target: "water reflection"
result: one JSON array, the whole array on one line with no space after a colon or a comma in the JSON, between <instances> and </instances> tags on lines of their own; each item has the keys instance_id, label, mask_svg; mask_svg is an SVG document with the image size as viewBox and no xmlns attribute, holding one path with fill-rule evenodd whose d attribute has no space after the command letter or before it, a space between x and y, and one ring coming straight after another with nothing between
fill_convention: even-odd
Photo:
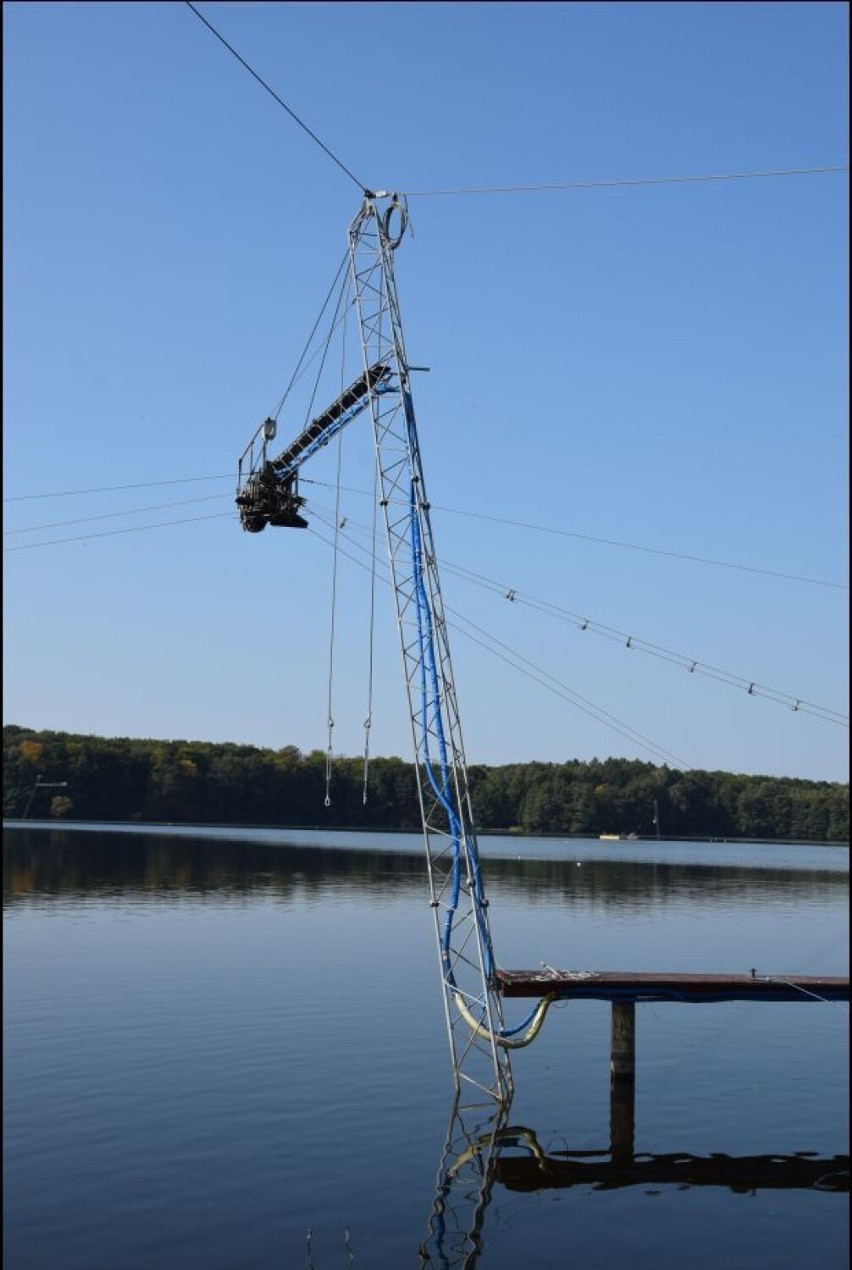
<instances>
[{"instance_id":1,"label":"water reflection","mask_svg":"<svg viewBox=\"0 0 852 1270\"><path fill-rule=\"evenodd\" d=\"M272 846L234 840L177 838L164 834L85 833L78 831L5 828L4 833L4 904L9 905L44 897L91 901L119 893L126 898L166 901L186 893L224 900L265 893L286 899L296 891L305 896L343 885L353 891L387 890L424 892L423 869L419 856L378 850L304 846ZM655 864L585 860L580 868L565 860L489 859L488 887L533 903L544 900L632 911L669 903L674 892L681 898L700 894L702 905L752 903L757 890L765 903L838 897L848 888L848 873L836 870L719 866L660 863Z\"/></svg>"},{"instance_id":2,"label":"water reflection","mask_svg":"<svg viewBox=\"0 0 852 1270\"><path fill-rule=\"evenodd\" d=\"M704 1157L682 1152L641 1154L628 1161L618 1161L608 1152L587 1152L576 1154L566 1151L547 1154L541 1150L533 1131L525 1129L506 1130L506 1135L513 1135L515 1145L526 1153L512 1157L502 1151L503 1138L495 1172L496 1179L510 1190L527 1191L585 1185L602 1191L630 1186L676 1185L681 1191L696 1186L722 1186L736 1193L752 1194L761 1189L814 1189L839 1192L849 1192L849 1155L819 1157L816 1152L801 1151L782 1155L777 1154L736 1157L719 1152Z\"/></svg>"},{"instance_id":3,"label":"water reflection","mask_svg":"<svg viewBox=\"0 0 852 1270\"><path fill-rule=\"evenodd\" d=\"M483 1246L483 1230L485 1215L496 1176L500 1146L507 1132L512 1099L495 1108L493 1103L485 1109L480 1103L467 1105L457 1097L452 1106L446 1138L439 1166L427 1237L419 1250L421 1266L435 1265L447 1270L475 1265Z\"/></svg>"},{"instance_id":4,"label":"water reflection","mask_svg":"<svg viewBox=\"0 0 852 1270\"><path fill-rule=\"evenodd\" d=\"M444 1270L472 1270L485 1248L485 1217L495 1183L513 1192L538 1192L546 1189L584 1187L601 1192L632 1187L651 1188L672 1187L680 1192L699 1187L723 1187L736 1194L753 1195L762 1190L808 1190L849 1193L850 1166L849 1155L822 1156L811 1150L734 1157L721 1151L703 1156L686 1152L635 1154L631 1099L628 1124L616 1082L612 1091L611 1141L606 1149L578 1151L544 1149L534 1128L510 1124L511 1102L485 1116L482 1107L453 1102L426 1239L419 1249L421 1266L437 1266Z\"/></svg>"},{"instance_id":5,"label":"water reflection","mask_svg":"<svg viewBox=\"0 0 852 1270\"><path fill-rule=\"evenodd\" d=\"M270 1229L286 1252L275 1264L303 1264L306 1225L316 1222L317 1268L347 1263L346 1226L351 1224L357 1264L405 1265L413 1260L446 1267L554 1265L568 1207L575 1258L589 1265L660 1266L659 1231L699 1223L687 1254L694 1270L730 1264L742 1238L760 1240L764 1264L795 1266L838 1263L843 1203L825 1193L848 1185L848 1145L841 1135L846 1080L839 1010L808 1011L805 1028L779 1010L770 1048L750 1012L709 1007L685 1033L682 1007L662 1012L643 1039L639 1145L656 1154L635 1153L632 1097L607 1099L605 1007L579 1006L573 1033L564 1014L528 1055L515 1115L483 1121L483 1108L452 1108L440 1161L436 1159L450 1091L428 935L411 917L428 897L421 855L361 845L268 844L223 837L28 827L4 832L9 987L6 1042L12 1262L21 1267L220 1267L272 1264ZM507 964L532 965L542 952L561 965L616 963L686 969L752 965L755 947L766 969L844 971L848 875L844 869L773 866L757 852L748 865L594 859L489 859L487 887L499 904ZM682 1059L712 1051L718 1100L702 1099L692 1073L668 1083ZM768 1228L767 1209L738 1199L746 1191L786 1192ZM759 1068L765 1097L755 1103L752 1073ZM555 1128L564 1094L569 1134ZM643 1194L661 1191L672 1203L643 1203ZM736 1045L717 1043L736 1030Z\"/></svg>"}]
</instances>

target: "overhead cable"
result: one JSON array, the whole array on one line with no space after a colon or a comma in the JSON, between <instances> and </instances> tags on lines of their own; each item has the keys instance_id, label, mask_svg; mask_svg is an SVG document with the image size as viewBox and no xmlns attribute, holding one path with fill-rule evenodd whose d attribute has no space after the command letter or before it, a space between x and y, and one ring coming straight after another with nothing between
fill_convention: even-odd
<instances>
[{"instance_id":1,"label":"overhead cable","mask_svg":"<svg viewBox=\"0 0 852 1270\"><path fill-rule=\"evenodd\" d=\"M651 547L626 541L603 538L571 530L489 515L433 503L433 510L512 527L560 536L672 558L792 581L841 590L849 590L847 585L826 580L689 554ZM328 483L303 477L302 482L328 488ZM347 492L369 497L368 490L350 488Z\"/></svg>"},{"instance_id":2,"label":"overhead cable","mask_svg":"<svg viewBox=\"0 0 852 1270\"><path fill-rule=\"evenodd\" d=\"M651 547L626 541L601 538L573 531L486 515L462 509L444 507L434 504L435 509L454 514L519 528L595 542L600 544L704 564L805 583L841 590L848 590L848 586L836 582L741 564L679 552Z\"/></svg>"},{"instance_id":3,"label":"overhead cable","mask_svg":"<svg viewBox=\"0 0 852 1270\"><path fill-rule=\"evenodd\" d=\"M233 473L211 476L182 478L113 486L78 489L4 497L3 502L25 501L92 494L92 493L113 492L140 489L179 484L183 484L226 479L233 480Z\"/></svg>"},{"instance_id":4,"label":"overhead cable","mask_svg":"<svg viewBox=\"0 0 852 1270\"><path fill-rule=\"evenodd\" d=\"M444 559L443 569L520 604L568 621L582 631L590 631L667 662L678 665L689 672L714 679L734 687L746 689L749 695L765 698L787 706L792 711L808 714L848 728L849 717L829 708L749 679L745 676L719 668L682 653L669 649L534 596ZM4 553L83 541L97 538L189 523L233 515L229 512L205 517L185 518L127 528L4 548ZM27 529L4 531L4 536L41 531L52 528L179 506L197 502L212 501L226 496L218 495L202 499L171 503L32 527Z\"/></svg>"},{"instance_id":5,"label":"overhead cable","mask_svg":"<svg viewBox=\"0 0 852 1270\"><path fill-rule=\"evenodd\" d=\"M847 585L827 580L678 552L620 540L613 540L566 529L510 519L438 504L432 504L434 510L503 525L626 549L718 567L845 591L849 589ZM218 476L187 478L170 481L148 482L139 484L64 491L11 497L2 501L7 502L146 488L197 481L233 479L232 474ZM320 345L299 372L299 363L279 409L297 378L304 374L310 364L323 351ZM332 488L329 482L301 476L300 483L314 485L320 488ZM341 485L341 491L371 498L371 491ZM346 317L345 313L336 318L335 327Z\"/></svg>"},{"instance_id":6,"label":"overhead cable","mask_svg":"<svg viewBox=\"0 0 852 1270\"><path fill-rule=\"evenodd\" d=\"M310 334L296 365L289 383L282 397L273 413L273 418L277 420L291 390L299 377L300 369L310 347L324 313L334 292L341 274L348 261L348 250L344 255L324 300Z\"/></svg>"},{"instance_id":7,"label":"overhead cable","mask_svg":"<svg viewBox=\"0 0 852 1270\"><path fill-rule=\"evenodd\" d=\"M4 554L12 552L31 550L54 545L87 541L92 539L131 533L181 524L185 524L227 517L233 519L237 519L237 512L225 512L202 516L173 520L146 525L97 532L90 534L4 548Z\"/></svg>"},{"instance_id":8,"label":"overhead cable","mask_svg":"<svg viewBox=\"0 0 852 1270\"><path fill-rule=\"evenodd\" d=\"M546 601L537 599L505 584L444 560L442 567L447 571L528 607L563 618L582 631L587 630L624 644L628 647L680 666L690 673L701 675L732 686L746 689L749 695L764 698L787 706L790 710L848 727L849 717L820 705L748 679L744 676L719 668L616 629ZM4 548L4 553L92 540L98 538L227 517L236 517L232 511L199 517L184 518L118 530L113 530ZM314 505L314 513L322 519L322 512ZM20 530L6 533L31 532L36 530ZM163 504L163 508L181 504ZM135 511L156 510L152 507ZM82 520L101 519L93 516ZM133 514L120 512L109 515Z\"/></svg>"},{"instance_id":9,"label":"overhead cable","mask_svg":"<svg viewBox=\"0 0 852 1270\"><path fill-rule=\"evenodd\" d=\"M848 728L849 718L839 712L749 679L745 676L713 666L681 653L668 649L625 631L615 629L593 619L550 602L527 594L516 588L443 559L442 570L480 586L515 603L567 621L581 631L589 631L619 643L629 649L645 653L680 667L691 673L705 676L733 687L746 690L749 695L764 698L786 706L792 711L804 713ZM366 532L366 527L348 520L349 528ZM320 514L313 503L314 514Z\"/></svg>"},{"instance_id":10,"label":"overhead cable","mask_svg":"<svg viewBox=\"0 0 852 1270\"><path fill-rule=\"evenodd\" d=\"M428 197L564 191L579 189L648 186L745 180L760 178L839 173L849 171L848 165L764 170L739 172L657 177L607 179L505 186L448 188L404 191L406 197Z\"/></svg>"},{"instance_id":11,"label":"overhead cable","mask_svg":"<svg viewBox=\"0 0 852 1270\"><path fill-rule=\"evenodd\" d=\"M445 570L502 594L511 601L569 622L583 632L589 630L619 643L632 650L640 651L680 667L691 673L702 675L747 691L748 695L763 697L784 705L796 712L808 713L829 722L848 727L850 719L841 713L760 683L745 676L710 665L681 653L668 649L625 631L616 629L545 600L538 599L523 592L444 561Z\"/></svg>"},{"instance_id":12,"label":"overhead cable","mask_svg":"<svg viewBox=\"0 0 852 1270\"><path fill-rule=\"evenodd\" d=\"M343 303L348 293L349 278L347 274L341 283L332 322L324 343L321 347L322 355L315 379L310 399L305 414L303 426L307 428L333 336L340 323L345 320L348 312L349 303ZM320 350L319 346L310 360L312 361ZM335 284L342 270L342 265L335 278ZM319 317L314 329L315 331L319 321ZM338 473L338 491L340 489Z\"/></svg>"},{"instance_id":13,"label":"overhead cable","mask_svg":"<svg viewBox=\"0 0 852 1270\"><path fill-rule=\"evenodd\" d=\"M528 659L497 639L488 631L478 626L448 605L447 612L453 613L456 618L479 633L484 639L473 636L468 631L461 629L461 633L548 690L568 701L581 711L644 749L685 770L690 770L690 765L586 698L577 693L549 672L538 667Z\"/></svg>"},{"instance_id":14,"label":"overhead cable","mask_svg":"<svg viewBox=\"0 0 852 1270\"><path fill-rule=\"evenodd\" d=\"M566 529L510 519L438 504L432 504L434 510L497 524L565 537L697 563L845 591L849 590L848 585L822 579L663 549L621 540L613 540ZM213 480L233 479L231 474L217 476L185 478L174 480L34 494L4 498L3 502L22 501L136 489ZM331 489L330 483L300 475L300 483ZM341 485L340 491L370 497L371 491ZM301 357L284 397L278 407L279 411L299 372ZM304 374L308 366L323 349L319 346L300 372ZM335 326L343 320L344 314L337 318Z\"/></svg>"},{"instance_id":15,"label":"overhead cable","mask_svg":"<svg viewBox=\"0 0 852 1270\"><path fill-rule=\"evenodd\" d=\"M368 189L310 128L252 67L204 16L199 11L190 0L185 0L186 5L253 77L351 180L355 183L362 192L368 193Z\"/></svg>"},{"instance_id":16,"label":"overhead cable","mask_svg":"<svg viewBox=\"0 0 852 1270\"><path fill-rule=\"evenodd\" d=\"M212 501L220 501L225 498L230 498L231 494L218 494L200 498L183 500L162 504L130 509L109 513L104 513L86 517L80 517L54 522L50 522L40 525L3 531L3 536L16 536L22 534L40 532L50 529L139 514Z\"/></svg>"},{"instance_id":17,"label":"overhead cable","mask_svg":"<svg viewBox=\"0 0 852 1270\"><path fill-rule=\"evenodd\" d=\"M452 624L462 634L546 689L570 703L611 730L615 731L641 748L688 771L689 765L625 723L572 690L550 673L541 669L453 609L446 610L479 634L474 635ZM338 548L341 553L361 568L368 569L372 567L348 551ZM326 545L333 547L333 542L311 527L308 532ZM392 585L383 569L379 575L388 586ZM355 541L352 546L361 551L367 550ZM329 517L328 528L333 530L333 522ZM324 518L313 509L320 520Z\"/></svg>"}]
</instances>

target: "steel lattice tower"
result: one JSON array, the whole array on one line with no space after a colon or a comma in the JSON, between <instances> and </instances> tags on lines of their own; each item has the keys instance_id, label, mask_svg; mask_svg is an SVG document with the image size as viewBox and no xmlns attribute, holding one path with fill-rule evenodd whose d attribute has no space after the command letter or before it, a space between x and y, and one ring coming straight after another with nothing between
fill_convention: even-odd
<instances>
[{"instance_id":1,"label":"steel lattice tower","mask_svg":"<svg viewBox=\"0 0 852 1270\"><path fill-rule=\"evenodd\" d=\"M369 389L377 466L412 731L424 841L450 1046L457 1090L465 1083L501 1104L511 1097L512 1079L509 1055L497 1040L503 1028L502 1003L494 985L494 963L487 904L480 875L477 843L447 630L418 436L394 270L394 253L408 225L406 204L394 194L368 196L349 228L350 269L366 371L378 364L391 368L391 390L381 384Z\"/></svg>"}]
</instances>

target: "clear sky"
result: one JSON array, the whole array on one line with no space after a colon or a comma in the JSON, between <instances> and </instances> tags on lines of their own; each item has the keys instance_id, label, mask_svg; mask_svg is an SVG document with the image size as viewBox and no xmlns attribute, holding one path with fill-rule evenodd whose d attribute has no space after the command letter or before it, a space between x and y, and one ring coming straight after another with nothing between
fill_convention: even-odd
<instances>
[{"instance_id":1,"label":"clear sky","mask_svg":"<svg viewBox=\"0 0 852 1270\"><path fill-rule=\"evenodd\" d=\"M622 756L734 771L846 780L848 727L789 705L795 698L847 715L848 173L468 196L410 196L412 227L396 257L410 360L432 369L416 379L416 403L468 760L489 763ZM360 192L182 3L4 4L5 722L101 735L222 740L307 750L327 746L332 556L325 523L334 510L338 448L332 445L303 472L312 532L242 533L232 506L237 455L281 397L339 263ZM199 2L200 11L366 185L408 192L827 167L847 164L848 12L846 4L241 4ZM367 704L370 572L339 556L332 708L336 752L359 753ZM378 585L372 752L410 756L410 735L390 596ZM370 431L363 415L343 438L340 507L351 555L370 537ZM554 693L468 637L465 619L502 642L502 655L566 686ZM280 417L279 441L295 435L306 419L305 377ZM567 698L569 692L618 721L617 732ZM750 681L777 690L787 703L746 691ZM650 653L640 641L683 655L678 665ZM542 605L590 619L586 631ZM328 359L339 384L344 364L336 345Z\"/></svg>"}]
</instances>

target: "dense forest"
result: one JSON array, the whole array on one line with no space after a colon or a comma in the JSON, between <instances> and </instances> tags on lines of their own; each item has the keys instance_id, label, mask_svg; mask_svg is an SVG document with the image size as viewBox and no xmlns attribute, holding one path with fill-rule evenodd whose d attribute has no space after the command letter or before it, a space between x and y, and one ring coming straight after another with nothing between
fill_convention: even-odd
<instances>
[{"instance_id":1,"label":"dense forest","mask_svg":"<svg viewBox=\"0 0 852 1270\"><path fill-rule=\"evenodd\" d=\"M363 803L363 759L335 758L328 808L325 804L325 754L319 750L303 755L294 745L275 750L225 743L104 738L8 726L3 729L4 816L82 820L399 829L420 827L413 766L399 758L375 758L370 762L368 802ZM849 785L795 779L690 770L685 772L634 760L609 758L605 760L519 763L496 767L472 766L468 774L479 829L597 837L601 833L656 836L655 807L662 838L739 838L849 842Z\"/></svg>"}]
</instances>

